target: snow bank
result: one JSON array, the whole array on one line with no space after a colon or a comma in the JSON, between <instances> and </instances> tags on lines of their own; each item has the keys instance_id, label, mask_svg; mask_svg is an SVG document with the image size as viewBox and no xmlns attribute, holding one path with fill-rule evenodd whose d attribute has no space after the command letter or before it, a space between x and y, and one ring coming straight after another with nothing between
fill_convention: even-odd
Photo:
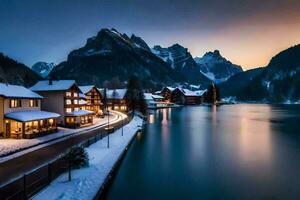
<instances>
[{"instance_id":1,"label":"snow bank","mask_svg":"<svg viewBox=\"0 0 300 200\"><path fill-rule=\"evenodd\" d=\"M110 149L107 148L107 137L104 138L86 149L89 156L90 161L90 165L88 167L72 171L72 181L68 183L68 174L66 173L62 175L55 180L46 188L32 199L36 200L58 200L56 199L65 200L77 199L84 200L89 200L94 198L105 179L116 162L137 131L141 128L142 122L142 118L135 116L131 122L124 127L124 136L121 136L121 129L110 135Z\"/></svg>"}]
</instances>

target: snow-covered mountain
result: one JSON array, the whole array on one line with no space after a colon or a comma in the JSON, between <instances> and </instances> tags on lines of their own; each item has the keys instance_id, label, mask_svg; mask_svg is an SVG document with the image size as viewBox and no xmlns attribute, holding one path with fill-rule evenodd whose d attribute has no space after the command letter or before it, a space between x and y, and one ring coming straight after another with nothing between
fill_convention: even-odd
<instances>
[{"instance_id":1,"label":"snow-covered mountain","mask_svg":"<svg viewBox=\"0 0 300 200\"><path fill-rule=\"evenodd\" d=\"M220 52L217 50L213 51L215 52L208 52L202 57L197 57L194 59L198 66L199 66L199 70L207 77L211 80L216 83L220 83L225 81L233 75L235 74L243 71L241 67L237 65L233 64L225 58L221 56Z\"/></svg>"},{"instance_id":2,"label":"snow-covered mountain","mask_svg":"<svg viewBox=\"0 0 300 200\"><path fill-rule=\"evenodd\" d=\"M55 64L53 63L42 62L38 62L36 63L30 68L44 78L48 76L48 75L52 70L55 66Z\"/></svg>"},{"instance_id":3,"label":"snow-covered mountain","mask_svg":"<svg viewBox=\"0 0 300 200\"><path fill-rule=\"evenodd\" d=\"M188 49L178 44L175 44L169 47L165 48L164 48L158 45L154 46L151 50L154 54L170 65L173 69L182 74L185 78L193 83L198 84L202 84L203 86L208 84L212 82L198 70L198 66L196 62L194 60Z\"/></svg>"},{"instance_id":4,"label":"snow-covered mountain","mask_svg":"<svg viewBox=\"0 0 300 200\"><path fill-rule=\"evenodd\" d=\"M114 29L101 29L96 36L89 38L84 46L69 53L68 58L66 61L59 64L52 70L49 76L59 79L75 79L80 84L93 84L101 87L105 81L109 81L114 77L118 77L121 82L127 81L133 74L137 76L142 80L142 85L145 89L150 88L160 88L164 85L169 85L186 82L182 75L173 69L165 62L152 53L146 42L141 39L140 37L133 35L129 37L125 34L123 34Z\"/></svg>"},{"instance_id":5,"label":"snow-covered mountain","mask_svg":"<svg viewBox=\"0 0 300 200\"><path fill-rule=\"evenodd\" d=\"M178 44L175 44L171 46L166 48L162 48L161 46L157 45L152 48L152 52L158 56L158 57L162 58L165 62L169 63L172 68L177 69L183 69L187 67L188 66L193 66L196 64L195 63L192 56L191 55L188 51L188 49Z\"/></svg>"}]
</instances>

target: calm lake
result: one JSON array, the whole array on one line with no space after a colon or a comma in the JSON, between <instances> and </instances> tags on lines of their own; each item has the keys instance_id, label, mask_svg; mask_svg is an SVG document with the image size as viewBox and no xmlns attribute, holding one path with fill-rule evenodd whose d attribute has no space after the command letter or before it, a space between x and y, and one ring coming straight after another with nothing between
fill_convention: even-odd
<instances>
[{"instance_id":1,"label":"calm lake","mask_svg":"<svg viewBox=\"0 0 300 200\"><path fill-rule=\"evenodd\" d=\"M113 182L104 198L109 200L138 199L144 200L171 199L276 199L300 199L300 106L294 105L262 105L242 104L240 105L227 105L216 107L200 106L158 110L149 115L148 123L142 133L138 134L123 161Z\"/></svg>"}]
</instances>

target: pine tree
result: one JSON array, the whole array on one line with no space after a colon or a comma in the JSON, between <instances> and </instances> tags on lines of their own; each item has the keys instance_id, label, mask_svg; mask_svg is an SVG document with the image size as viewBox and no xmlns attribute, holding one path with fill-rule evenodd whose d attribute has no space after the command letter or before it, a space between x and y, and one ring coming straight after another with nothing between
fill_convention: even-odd
<instances>
[{"instance_id":1,"label":"pine tree","mask_svg":"<svg viewBox=\"0 0 300 200\"><path fill-rule=\"evenodd\" d=\"M136 76L132 76L129 80L127 85L127 89L126 98L128 105L129 109L133 111L133 113L137 110L144 114L146 113L146 106L147 108L144 98L144 94L139 80Z\"/></svg>"},{"instance_id":2,"label":"pine tree","mask_svg":"<svg viewBox=\"0 0 300 200\"><path fill-rule=\"evenodd\" d=\"M209 103L215 104L218 100L219 102L221 98L220 99L220 94L219 89L215 84L211 84L208 89L206 96L206 101Z\"/></svg>"},{"instance_id":3,"label":"pine tree","mask_svg":"<svg viewBox=\"0 0 300 200\"><path fill-rule=\"evenodd\" d=\"M73 147L68 154L68 156L67 156L73 170L74 169L78 169L89 165L89 159L88 155L86 151L83 147Z\"/></svg>"}]
</instances>

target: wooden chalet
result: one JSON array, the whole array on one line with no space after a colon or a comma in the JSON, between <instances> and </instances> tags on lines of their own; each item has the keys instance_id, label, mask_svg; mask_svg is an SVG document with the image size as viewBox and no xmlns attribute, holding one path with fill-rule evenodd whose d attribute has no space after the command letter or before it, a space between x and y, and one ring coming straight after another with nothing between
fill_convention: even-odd
<instances>
[{"instance_id":1,"label":"wooden chalet","mask_svg":"<svg viewBox=\"0 0 300 200\"><path fill-rule=\"evenodd\" d=\"M61 116L58 120L58 124L66 127L75 128L84 126L88 126L93 124L94 112L86 109L80 103L82 92L75 82L74 80L43 80L35 84L31 89L36 92L43 96L44 98L42 102L42 109L47 111L59 113Z\"/></svg>"},{"instance_id":2,"label":"wooden chalet","mask_svg":"<svg viewBox=\"0 0 300 200\"><path fill-rule=\"evenodd\" d=\"M102 96L98 88L93 85L89 85L91 86L79 86L80 89L84 95L84 98L81 98L81 100L85 100L86 101L85 108L87 110L93 111L96 115L97 116L102 116L103 114L102 105L103 107L102 101L101 103L102 97ZM82 101L81 101L82 103L84 102Z\"/></svg>"}]
</instances>

